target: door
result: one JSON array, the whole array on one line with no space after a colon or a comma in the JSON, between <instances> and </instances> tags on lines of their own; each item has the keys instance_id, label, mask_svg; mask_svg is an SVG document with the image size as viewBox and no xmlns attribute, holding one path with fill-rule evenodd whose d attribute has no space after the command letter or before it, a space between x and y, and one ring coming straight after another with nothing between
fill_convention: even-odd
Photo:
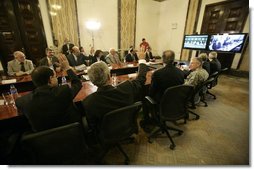
<instances>
[{"instance_id":1,"label":"door","mask_svg":"<svg viewBox=\"0 0 254 170\"><path fill-rule=\"evenodd\" d=\"M242 32L243 29L248 15L249 9L249 5L248 0L234 0L232 1L225 1L213 4L207 5L205 9L205 12L202 24L201 33L207 34L208 33L237 33ZM231 67L235 54L229 53L218 53L218 58L222 64L222 68L226 67L231 68Z\"/></svg>"},{"instance_id":2,"label":"door","mask_svg":"<svg viewBox=\"0 0 254 170\"><path fill-rule=\"evenodd\" d=\"M13 52L17 50L23 51L28 59L32 60L36 66L41 57L46 56L44 51L47 46L42 21L39 7L38 0L28 1L30 0L1 0L0 5L1 9L0 14L0 50L1 62L6 72L7 68L7 62L13 59Z\"/></svg>"}]
</instances>

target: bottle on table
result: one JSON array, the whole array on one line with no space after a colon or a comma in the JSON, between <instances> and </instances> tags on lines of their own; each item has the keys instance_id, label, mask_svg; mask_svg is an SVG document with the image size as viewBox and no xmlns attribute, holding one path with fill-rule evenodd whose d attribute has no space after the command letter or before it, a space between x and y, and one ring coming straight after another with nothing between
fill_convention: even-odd
<instances>
[{"instance_id":1,"label":"bottle on table","mask_svg":"<svg viewBox=\"0 0 254 170\"><path fill-rule=\"evenodd\" d=\"M14 100L15 100L19 97L18 92L16 87L12 84L11 86L10 84L10 92Z\"/></svg>"},{"instance_id":2,"label":"bottle on table","mask_svg":"<svg viewBox=\"0 0 254 170\"><path fill-rule=\"evenodd\" d=\"M65 76L63 76L61 80L61 84L63 85L67 84L67 81Z\"/></svg>"}]
</instances>

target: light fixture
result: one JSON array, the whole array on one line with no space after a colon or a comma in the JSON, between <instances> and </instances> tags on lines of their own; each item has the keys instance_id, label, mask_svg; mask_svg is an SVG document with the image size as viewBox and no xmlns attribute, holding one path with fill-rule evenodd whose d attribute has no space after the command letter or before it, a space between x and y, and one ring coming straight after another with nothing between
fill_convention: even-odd
<instances>
[{"instance_id":1,"label":"light fixture","mask_svg":"<svg viewBox=\"0 0 254 170\"><path fill-rule=\"evenodd\" d=\"M85 23L87 29L91 31L92 35L92 40L93 46L94 48L94 36L93 32L100 29L101 25L101 23L97 21L93 20L90 20Z\"/></svg>"},{"instance_id":2,"label":"light fixture","mask_svg":"<svg viewBox=\"0 0 254 170\"><path fill-rule=\"evenodd\" d=\"M51 16L56 16L58 14L55 12L51 11L49 12Z\"/></svg>"},{"instance_id":3,"label":"light fixture","mask_svg":"<svg viewBox=\"0 0 254 170\"><path fill-rule=\"evenodd\" d=\"M53 4L52 3L51 7L56 10L60 10L61 9L61 5Z\"/></svg>"}]
</instances>

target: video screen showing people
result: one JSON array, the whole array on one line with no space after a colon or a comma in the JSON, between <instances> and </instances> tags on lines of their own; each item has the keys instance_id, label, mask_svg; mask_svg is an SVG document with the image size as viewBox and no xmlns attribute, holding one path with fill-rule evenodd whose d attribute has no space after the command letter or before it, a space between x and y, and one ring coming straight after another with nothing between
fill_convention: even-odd
<instances>
[{"instance_id":1,"label":"video screen showing people","mask_svg":"<svg viewBox=\"0 0 254 170\"><path fill-rule=\"evenodd\" d=\"M209 35L186 35L184 41L184 48L197 49L206 49L207 42L208 36Z\"/></svg>"},{"instance_id":2,"label":"video screen showing people","mask_svg":"<svg viewBox=\"0 0 254 170\"><path fill-rule=\"evenodd\" d=\"M222 35L212 35L210 39L209 46L209 50L219 51L232 52L241 52L244 42L246 34L235 34L229 35L231 34L224 34Z\"/></svg>"}]
</instances>

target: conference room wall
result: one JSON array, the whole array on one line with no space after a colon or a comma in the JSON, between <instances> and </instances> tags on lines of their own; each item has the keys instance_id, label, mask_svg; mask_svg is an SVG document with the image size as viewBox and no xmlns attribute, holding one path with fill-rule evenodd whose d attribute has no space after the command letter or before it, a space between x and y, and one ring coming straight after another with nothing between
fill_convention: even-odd
<instances>
[{"instance_id":1,"label":"conference room wall","mask_svg":"<svg viewBox=\"0 0 254 170\"><path fill-rule=\"evenodd\" d=\"M117 4L117 0L106 0L108 1L102 0L76 0L77 4L78 22L80 34L80 40L81 46L83 46L84 47L86 52L89 52L90 48L92 44L92 36L91 31L88 30L85 25L85 22L91 19L97 20L101 23L101 27L98 31L94 31L94 39L95 49L108 50L112 47L113 48L117 49L118 45L118 37L117 39L118 31Z\"/></svg>"},{"instance_id":2,"label":"conference room wall","mask_svg":"<svg viewBox=\"0 0 254 170\"><path fill-rule=\"evenodd\" d=\"M159 17L158 34L157 39L158 47L158 51L161 55L164 50L169 49L173 50L175 52L176 58L176 59L180 59L181 50L182 48L182 44L184 33L185 24L188 7L188 0L168 0L170 1L165 1L160 3L160 12Z\"/></svg>"},{"instance_id":3,"label":"conference room wall","mask_svg":"<svg viewBox=\"0 0 254 170\"><path fill-rule=\"evenodd\" d=\"M201 8L200 9L200 13L198 21L198 23L197 27L196 32L200 33L201 32L201 28L204 14L205 8L206 5L211 4L212 4L225 1L226 0L202 0ZM240 65L240 69L244 69L241 71L249 71L248 66L246 66L249 62L249 52L248 50L244 56L245 57L242 61L241 65L244 65L244 67L241 67ZM236 53L232 64L231 67L232 69L236 69L240 61L241 55L244 55L241 53ZM249 24L250 20L249 19L249 15L246 20L245 26L244 27L243 32L248 33L249 33ZM196 56L196 52L198 51L194 51L192 54L192 56Z\"/></svg>"},{"instance_id":4,"label":"conference room wall","mask_svg":"<svg viewBox=\"0 0 254 170\"><path fill-rule=\"evenodd\" d=\"M158 34L159 30L158 28L159 24L160 6L161 2L159 2L151 0L137 0L136 22L136 33L135 44L137 49L139 49L139 45L141 42L142 38L146 38L147 42L149 42L150 45L152 49L153 55L161 55L161 53L159 53L158 48L159 45L157 39L158 41Z\"/></svg>"}]
</instances>

